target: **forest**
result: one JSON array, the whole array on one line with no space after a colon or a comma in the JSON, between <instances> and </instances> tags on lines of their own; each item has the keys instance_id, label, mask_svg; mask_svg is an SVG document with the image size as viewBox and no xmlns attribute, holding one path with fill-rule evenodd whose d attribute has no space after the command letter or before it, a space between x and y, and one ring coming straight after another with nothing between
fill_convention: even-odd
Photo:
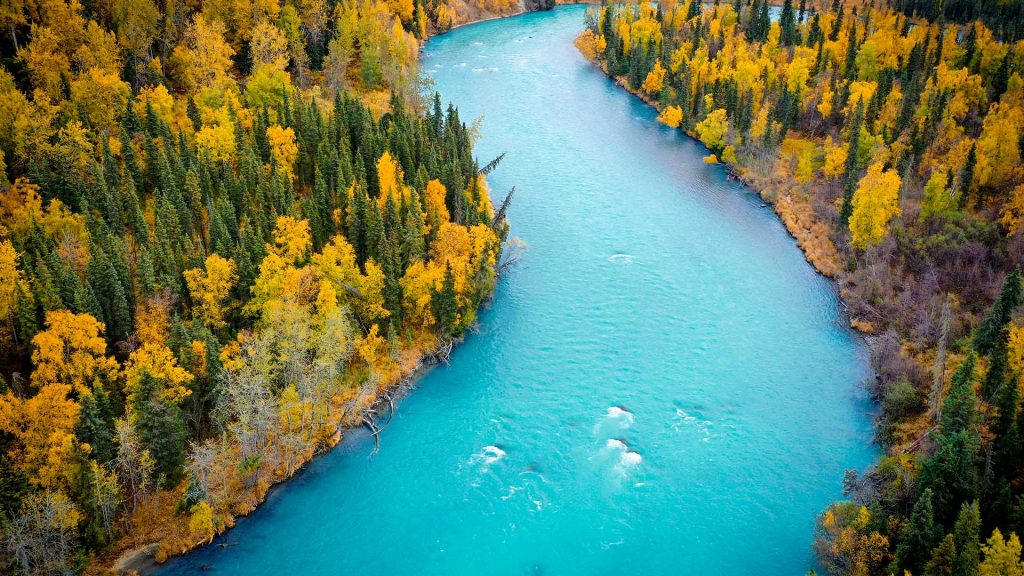
<instances>
[{"instance_id":1,"label":"forest","mask_svg":"<svg viewBox=\"0 0 1024 576\"><path fill-rule=\"evenodd\" d=\"M418 42L467 19L518 9L518 4L396 0L229 2L28 0L3 3L0 89L0 487L0 572L31 575L103 572L122 551L155 541L158 562L210 540L263 500L269 488L339 441L344 426L361 425L369 409L430 356L443 355L468 327L495 286L506 232L505 203L494 207L486 176L501 158L481 167L471 149L477 131L419 81Z\"/></svg>"},{"instance_id":2,"label":"forest","mask_svg":"<svg viewBox=\"0 0 1024 576\"><path fill-rule=\"evenodd\" d=\"M1024 533L1024 419L1020 398L1024 381L1024 322L1020 268L1024 263L1024 34L1021 2L946 2L899 0L889 3L789 0L773 6L766 0L704 3L693 1L605 5L588 13L588 27L576 41L580 50L628 89L659 109L661 122L700 139L710 150L705 162L726 164L731 172L757 189L776 209L814 266L838 282L854 327L868 335L875 377L866 385L879 406L876 437L885 454L866 474L846 473L844 501L833 504L818 519L814 546L820 565L835 575L1024 575L1020 538Z\"/></svg>"}]
</instances>

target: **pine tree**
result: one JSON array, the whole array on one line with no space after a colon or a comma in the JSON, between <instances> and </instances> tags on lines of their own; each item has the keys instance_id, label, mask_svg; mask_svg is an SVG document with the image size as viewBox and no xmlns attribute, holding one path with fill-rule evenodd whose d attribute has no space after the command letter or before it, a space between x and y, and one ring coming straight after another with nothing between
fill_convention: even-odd
<instances>
[{"instance_id":1,"label":"pine tree","mask_svg":"<svg viewBox=\"0 0 1024 576\"><path fill-rule=\"evenodd\" d=\"M973 141L965 163L960 173L959 181L962 192L959 198L959 208L963 209L966 205L968 198L974 189L974 180L977 161L977 150L976 143Z\"/></svg>"},{"instance_id":2,"label":"pine tree","mask_svg":"<svg viewBox=\"0 0 1024 576\"><path fill-rule=\"evenodd\" d=\"M831 12L836 14L836 18L827 38L831 41L837 41L841 30L844 16L844 9L838 0L833 0Z\"/></svg>"},{"instance_id":3,"label":"pine tree","mask_svg":"<svg viewBox=\"0 0 1024 576\"><path fill-rule=\"evenodd\" d=\"M941 527L936 525L933 514L932 491L926 488L921 494L914 506L907 526L901 535L899 545L897 549L897 562L901 567L914 573L920 573L941 536Z\"/></svg>"},{"instance_id":4,"label":"pine tree","mask_svg":"<svg viewBox=\"0 0 1024 576\"><path fill-rule=\"evenodd\" d=\"M950 389L942 408L939 433L948 436L973 427L977 419L977 399L973 390L975 375L976 354L971 352L952 377Z\"/></svg>"},{"instance_id":5,"label":"pine tree","mask_svg":"<svg viewBox=\"0 0 1024 576\"><path fill-rule=\"evenodd\" d=\"M978 502L962 504L955 523L953 533L956 546L956 556L953 568L953 573L958 576L973 576L977 574L981 558L981 548L980 541L981 519Z\"/></svg>"},{"instance_id":6,"label":"pine tree","mask_svg":"<svg viewBox=\"0 0 1024 576\"><path fill-rule=\"evenodd\" d=\"M405 216L404 231L400 240L401 244L402 268L406 269L412 263L423 259L426 252L423 233L424 227L424 220L419 197L415 189L413 189Z\"/></svg>"},{"instance_id":7,"label":"pine tree","mask_svg":"<svg viewBox=\"0 0 1024 576\"><path fill-rule=\"evenodd\" d=\"M155 462L155 472L163 481L164 487L171 488L180 479L185 458L186 427L180 408L162 396L162 383L147 371L143 370L138 383L138 389L131 407L134 426L144 447L148 449Z\"/></svg>"},{"instance_id":8,"label":"pine tree","mask_svg":"<svg viewBox=\"0 0 1024 576\"><path fill-rule=\"evenodd\" d=\"M1009 333L1005 325L1000 331L990 349L988 367L985 378L982 383L981 390L981 397L987 402L992 403L997 395L1001 393L1008 376L1008 349Z\"/></svg>"},{"instance_id":9,"label":"pine tree","mask_svg":"<svg viewBox=\"0 0 1024 576\"><path fill-rule=\"evenodd\" d=\"M925 567L924 576L956 576L954 570L954 564L956 556L956 548L953 534L947 534L941 542L932 552L931 557Z\"/></svg>"},{"instance_id":10,"label":"pine tree","mask_svg":"<svg viewBox=\"0 0 1024 576\"><path fill-rule=\"evenodd\" d=\"M382 216L378 203L374 201L370 201L367 212L368 216L366 226L364 241L364 251L367 260L372 259L380 263L383 257L383 244L386 237L384 231Z\"/></svg>"},{"instance_id":11,"label":"pine tree","mask_svg":"<svg viewBox=\"0 0 1024 576\"><path fill-rule=\"evenodd\" d=\"M779 22L781 29L780 43L785 46L792 46L798 42L798 34L793 7L792 0L784 0Z\"/></svg>"},{"instance_id":12,"label":"pine tree","mask_svg":"<svg viewBox=\"0 0 1024 576\"><path fill-rule=\"evenodd\" d=\"M858 184L860 135L864 114L864 104L862 100L858 100L853 116L849 131L846 163L845 167L843 203L839 214L838 225L841 229L847 227L853 210L852 200Z\"/></svg>"},{"instance_id":13,"label":"pine tree","mask_svg":"<svg viewBox=\"0 0 1024 576\"><path fill-rule=\"evenodd\" d=\"M446 263L445 274L440 291L432 291L432 303L439 333L445 337L456 335L458 316L458 309L457 292L455 288L455 279L450 264Z\"/></svg>"},{"instance_id":14,"label":"pine tree","mask_svg":"<svg viewBox=\"0 0 1024 576\"><path fill-rule=\"evenodd\" d=\"M1001 291L989 313L978 328L973 341L973 347L981 354L988 354L996 343L1005 327L1009 322L1014 311L1021 303L1023 297L1022 293L1021 276L1020 269L1013 271L1007 275Z\"/></svg>"},{"instance_id":15,"label":"pine tree","mask_svg":"<svg viewBox=\"0 0 1024 576\"><path fill-rule=\"evenodd\" d=\"M80 407L79 420L75 427L75 433L78 440L90 446L90 456L99 463L108 463L115 456L113 412L102 386L95 386L92 393L83 394L80 400Z\"/></svg>"}]
</instances>

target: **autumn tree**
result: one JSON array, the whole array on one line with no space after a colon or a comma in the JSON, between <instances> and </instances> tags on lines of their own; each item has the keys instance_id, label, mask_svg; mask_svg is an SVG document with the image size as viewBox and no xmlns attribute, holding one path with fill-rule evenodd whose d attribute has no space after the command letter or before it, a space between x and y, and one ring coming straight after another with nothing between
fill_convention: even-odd
<instances>
[{"instance_id":1,"label":"autumn tree","mask_svg":"<svg viewBox=\"0 0 1024 576\"><path fill-rule=\"evenodd\" d=\"M118 376L118 366L114 358L106 355L107 343L101 334L104 326L89 314L75 314L65 310L47 313L45 324L45 329L37 334L33 340L34 349L32 359L35 369L32 375L33 383L40 388L53 384L69 385L78 393L89 391L99 382L113 382Z\"/></svg>"},{"instance_id":2,"label":"autumn tree","mask_svg":"<svg viewBox=\"0 0 1024 576\"><path fill-rule=\"evenodd\" d=\"M195 307L194 312L208 327L215 329L223 328L226 324L224 319L229 311L227 299L238 280L235 263L231 260L224 258L216 254L212 254L206 259L204 269L195 268L184 272L184 277Z\"/></svg>"},{"instance_id":3,"label":"autumn tree","mask_svg":"<svg viewBox=\"0 0 1024 576\"><path fill-rule=\"evenodd\" d=\"M898 199L901 183L900 177L892 170L883 170L882 164L875 164L869 167L867 174L861 179L852 200L853 210L851 214L849 224L851 235L851 243L858 248L865 248L881 241L887 233L890 220L900 214Z\"/></svg>"}]
</instances>

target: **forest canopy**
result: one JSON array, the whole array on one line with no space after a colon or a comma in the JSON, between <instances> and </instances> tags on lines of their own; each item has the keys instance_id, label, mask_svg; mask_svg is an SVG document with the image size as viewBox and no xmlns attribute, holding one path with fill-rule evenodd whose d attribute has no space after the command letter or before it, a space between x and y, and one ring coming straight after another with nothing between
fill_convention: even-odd
<instances>
[{"instance_id":1,"label":"forest canopy","mask_svg":"<svg viewBox=\"0 0 1024 576\"><path fill-rule=\"evenodd\" d=\"M727 163L729 172L754 186L776 209L812 263L838 281L854 325L868 336L875 375L866 385L880 407L877 435L885 456L863 476L851 471L845 480L846 501L831 505L819 518L814 545L821 565L835 575L924 575L1024 574L1019 536L1024 533L1024 415L1020 398L1024 381L1024 324L1020 268L1024 263L1024 50L1022 2L897 0L891 3L796 0L725 0L711 4L684 0L603 5L589 13L587 28L576 41L582 53L660 111L660 122L698 138L711 152L706 161Z\"/></svg>"},{"instance_id":2,"label":"forest canopy","mask_svg":"<svg viewBox=\"0 0 1024 576\"><path fill-rule=\"evenodd\" d=\"M495 285L507 223L493 204L485 173L472 154L474 131L436 95L424 97L417 62L420 41L463 20L519 8L497 2L344 1L230 2L32 0L3 4L0 16L0 348L0 573L66 574L108 565L125 549L156 541L158 561L209 540L261 502L269 487L339 440L341 426L360 423L366 410L427 356L446 348L466 330Z\"/></svg>"}]
</instances>

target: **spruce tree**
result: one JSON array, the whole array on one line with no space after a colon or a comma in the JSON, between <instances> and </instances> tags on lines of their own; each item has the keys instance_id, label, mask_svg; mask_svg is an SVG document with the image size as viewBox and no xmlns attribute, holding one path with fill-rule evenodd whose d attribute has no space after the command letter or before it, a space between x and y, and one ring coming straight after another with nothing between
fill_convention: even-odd
<instances>
[{"instance_id":1,"label":"spruce tree","mask_svg":"<svg viewBox=\"0 0 1024 576\"><path fill-rule=\"evenodd\" d=\"M780 43L785 46L791 46L797 43L797 38L798 34L796 24L793 7L792 0L784 0L779 22L781 29Z\"/></svg>"},{"instance_id":2,"label":"spruce tree","mask_svg":"<svg viewBox=\"0 0 1024 576\"><path fill-rule=\"evenodd\" d=\"M841 30L844 16L844 9L838 0L833 0L832 7L832 13L836 14L836 18L827 38L831 41L837 41Z\"/></svg>"},{"instance_id":3,"label":"spruce tree","mask_svg":"<svg viewBox=\"0 0 1024 576\"><path fill-rule=\"evenodd\" d=\"M964 165L960 173L959 179L960 187L962 191L958 202L958 206L961 210L965 207L974 187L974 179L977 162L977 152L976 143L973 141Z\"/></svg>"},{"instance_id":4,"label":"spruce tree","mask_svg":"<svg viewBox=\"0 0 1024 576\"><path fill-rule=\"evenodd\" d=\"M458 309L457 292L455 288L455 280L450 264L446 262L445 274L441 289L437 291L432 290L432 296L431 300L438 330L442 336L449 337L456 334L458 317Z\"/></svg>"},{"instance_id":5,"label":"spruce tree","mask_svg":"<svg viewBox=\"0 0 1024 576\"><path fill-rule=\"evenodd\" d=\"M155 474L163 480L163 487L168 488L176 485L181 476L185 457L186 426L180 408L163 396L163 383L146 370L142 370L131 407L132 421L142 444L149 451L155 462Z\"/></svg>"},{"instance_id":6,"label":"spruce tree","mask_svg":"<svg viewBox=\"0 0 1024 576\"><path fill-rule=\"evenodd\" d=\"M113 414L105 391L102 386L94 386L91 393L82 394L79 402L80 406L79 419L75 426L75 435L79 441L90 446L90 455L92 459L104 464L110 461L115 455Z\"/></svg>"},{"instance_id":7,"label":"spruce tree","mask_svg":"<svg viewBox=\"0 0 1024 576\"><path fill-rule=\"evenodd\" d=\"M954 527L953 534L956 546L956 556L953 568L953 573L958 576L975 576L979 569L981 557L980 532L981 528L981 516L977 502L968 503L964 502L960 509Z\"/></svg>"},{"instance_id":8,"label":"spruce tree","mask_svg":"<svg viewBox=\"0 0 1024 576\"><path fill-rule=\"evenodd\" d=\"M939 432L947 436L973 427L977 419L977 399L973 390L975 375L976 356L972 351L953 375L950 388L942 408Z\"/></svg>"},{"instance_id":9,"label":"spruce tree","mask_svg":"<svg viewBox=\"0 0 1024 576\"><path fill-rule=\"evenodd\" d=\"M839 214L838 225L842 228L846 227L852 214L852 199L858 183L859 165L859 153L860 135L864 114L864 104L862 100L858 100L849 130L846 164L845 167L843 203Z\"/></svg>"},{"instance_id":10,"label":"spruce tree","mask_svg":"<svg viewBox=\"0 0 1024 576\"><path fill-rule=\"evenodd\" d=\"M932 551L931 556L923 572L924 576L956 576L954 569L954 564L956 556L956 548L953 534L947 534L937 547Z\"/></svg>"},{"instance_id":11,"label":"spruce tree","mask_svg":"<svg viewBox=\"0 0 1024 576\"><path fill-rule=\"evenodd\" d=\"M372 259L381 264L383 257L383 244L386 237L385 235L381 212L377 201L370 201L367 213L368 215L364 239L364 252L366 260Z\"/></svg>"},{"instance_id":12,"label":"spruce tree","mask_svg":"<svg viewBox=\"0 0 1024 576\"><path fill-rule=\"evenodd\" d=\"M1014 311L1021 303L1023 297L1022 293L1021 276L1020 269L1011 271L1007 276L1000 293L993 305L989 313L978 328L973 341L973 348L981 354L988 354L996 344L1001 335L1003 330L1009 322Z\"/></svg>"},{"instance_id":13,"label":"spruce tree","mask_svg":"<svg viewBox=\"0 0 1024 576\"><path fill-rule=\"evenodd\" d=\"M941 529L935 522L933 513L932 496L932 491L926 488L921 494L914 506L907 526L901 535L899 544L897 548L897 561L899 566L913 573L920 573L928 560L941 535Z\"/></svg>"}]
</instances>

